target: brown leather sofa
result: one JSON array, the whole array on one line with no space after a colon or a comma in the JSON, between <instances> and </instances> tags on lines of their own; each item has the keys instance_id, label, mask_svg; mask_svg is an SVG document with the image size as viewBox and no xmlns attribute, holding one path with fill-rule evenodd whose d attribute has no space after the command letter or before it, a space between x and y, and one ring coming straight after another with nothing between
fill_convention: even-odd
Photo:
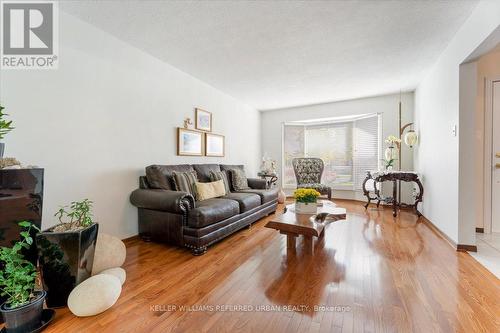
<instances>
[{"instance_id":1,"label":"brown leather sofa","mask_svg":"<svg viewBox=\"0 0 500 333\"><path fill-rule=\"evenodd\" d=\"M266 189L266 180L249 178L248 182L250 189L241 191L234 191L229 177L231 192L222 197L199 201L195 201L192 195L185 192L176 191L172 179L172 172L196 171L198 182L210 182L210 171L227 171L236 168L245 168L241 165L197 164L193 165L151 165L146 168L146 175L139 178L140 188L131 193L130 202L138 208L139 236L146 241L158 241L189 248L195 256L205 253L208 246L276 211L278 193L278 189Z\"/></svg>"}]
</instances>

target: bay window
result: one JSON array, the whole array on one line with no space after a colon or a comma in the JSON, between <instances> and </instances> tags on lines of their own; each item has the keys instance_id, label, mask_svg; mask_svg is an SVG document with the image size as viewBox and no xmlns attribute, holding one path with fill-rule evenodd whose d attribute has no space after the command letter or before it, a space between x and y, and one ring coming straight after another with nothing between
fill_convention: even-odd
<instances>
[{"instance_id":1,"label":"bay window","mask_svg":"<svg viewBox=\"0 0 500 333\"><path fill-rule=\"evenodd\" d=\"M283 173L283 187L288 188L294 188L296 184L292 163L292 158L303 157L317 157L322 159L325 165L322 179L322 183L326 184L335 189L354 190L361 190L362 184L368 170L376 170L379 166L381 151L381 117L377 113L352 117L346 117L285 123L283 129L283 155L282 159Z\"/></svg>"}]
</instances>

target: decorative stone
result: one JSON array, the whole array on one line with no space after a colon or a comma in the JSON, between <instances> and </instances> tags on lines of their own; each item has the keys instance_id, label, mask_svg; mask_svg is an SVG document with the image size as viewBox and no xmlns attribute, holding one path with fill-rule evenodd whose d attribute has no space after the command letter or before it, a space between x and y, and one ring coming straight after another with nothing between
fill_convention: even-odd
<instances>
[{"instance_id":1,"label":"decorative stone","mask_svg":"<svg viewBox=\"0 0 500 333\"><path fill-rule=\"evenodd\" d=\"M122 285L123 285L126 279L126 272L123 268L119 267L114 267L116 268L112 268L104 270L99 274L106 274L111 275L117 277L120 281Z\"/></svg>"},{"instance_id":2,"label":"decorative stone","mask_svg":"<svg viewBox=\"0 0 500 333\"><path fill-rule=\"evenodd\" d=\"M107 274L99 274L89 278L81 283L73 289L68 298L68 309L76 316L83 317L96 315L105 311L113 306L118 299L121 293L121 285L120 281L117 277Z\"/></svg>"},{"instance_id":3,"label":"decorative stone","mask_svg":"<svg viewBox=\"0 0 500 333\"><path fill-rule=\"evenodd\" d=\"M92 271L92 275L96 275L106 269L118 267L122 266L125 260L126 256L126 249L125 244L121 240L116 237L103 233L99 233L97 239Z\"/></svg>"}]
</instances>

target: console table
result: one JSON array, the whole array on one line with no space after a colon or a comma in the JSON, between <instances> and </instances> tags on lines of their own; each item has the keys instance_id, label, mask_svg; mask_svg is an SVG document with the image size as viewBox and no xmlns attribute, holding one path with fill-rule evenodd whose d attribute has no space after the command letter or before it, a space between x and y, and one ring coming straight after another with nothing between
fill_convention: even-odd
<instances>
[{"instance_id":1,"label":"console table","mask_svg":"<svg viewBox=\"0 0 500 333\"><path fill-rule=\"evenodd\" d=\"M364 195L367 197L367 202L364 209L366 209L373 199L377 201L377 207L379 207L381 201L392 204L393 210L393 216L397 217L397 210L402 207L412 207L419 218L421 214L418 210L418 203L422 201L424 190L422 183L420 181L419 176L416 172L406 171L368 171L365 179L362 185ZM402 182L415 182L419 188L419 192L413 204L407 204L399 202L397 196L398 182ZM381 196L378 184L385 181L391 181L393 184L393 197L384 198ZM374 184L374 197L370 196L370 191L366 189L366 184L369 180L373 180Z\"/></svg>"},{"instance_id":2,"label":"console table","mask_svg":"<svg viewBox=\"0 0 500 333\"><path fill-rule=\"evenodd\" d=\"M257 175L262 179L266 180L267 187L268 189L275 185L278 179L277 175L274 173L269 173L259 172Z\"/></svg>"}]
</instances>

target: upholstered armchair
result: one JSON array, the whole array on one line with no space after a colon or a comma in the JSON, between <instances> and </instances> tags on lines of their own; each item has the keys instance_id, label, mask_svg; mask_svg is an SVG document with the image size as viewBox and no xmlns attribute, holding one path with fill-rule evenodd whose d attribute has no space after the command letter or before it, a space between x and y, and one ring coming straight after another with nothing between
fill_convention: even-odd
<instances>
[{"instance_id":1,"label":"upholstered armchair","mask_svg":"<svg viewBox=\"0 0 500 333\"><path fill-rule=\"evenodd\" d=\"M324 167L324 162L319 158L293 158L292 163L293 167L296 178L297 184L297 188L311 188L315 189L322 194L327 196L330 201L331 197L331 187L321 183L321 178L323 173Z\"/></svg>"}]
</instances>

